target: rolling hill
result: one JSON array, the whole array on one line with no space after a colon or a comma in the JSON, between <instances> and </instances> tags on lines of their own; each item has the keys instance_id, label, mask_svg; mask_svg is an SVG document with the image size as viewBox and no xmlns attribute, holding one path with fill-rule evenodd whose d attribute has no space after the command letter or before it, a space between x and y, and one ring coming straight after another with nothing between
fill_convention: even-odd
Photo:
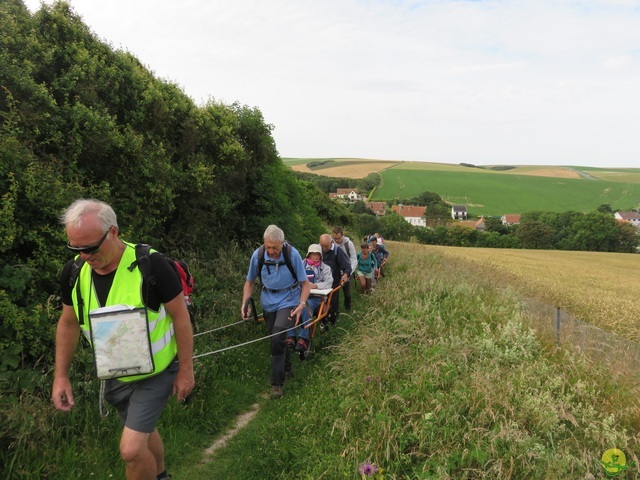
<instances>
[{"instance_id":1,"label":"rolling hill","mask_svg":"<svg viewBox=\"0 0 640 480\"><path fill-rule=\"evenodd\" d=\"M603 204L609 204L615 210L627 210L640 207L640 169L605 169L589 167L549 166L488 166L458 165L423 162L393 161L365 159L283 159L293 170L310 172L326 176L361 178L373 172L381 174L382 183L369 200L390 200L413 197L425 191L437 192L447 203L465 205L471 216L503 215L509 213L522 213L533 210L556 211L591 211ZM317 166L309 169L309 162Z\"/></svg>"}]
</instances>

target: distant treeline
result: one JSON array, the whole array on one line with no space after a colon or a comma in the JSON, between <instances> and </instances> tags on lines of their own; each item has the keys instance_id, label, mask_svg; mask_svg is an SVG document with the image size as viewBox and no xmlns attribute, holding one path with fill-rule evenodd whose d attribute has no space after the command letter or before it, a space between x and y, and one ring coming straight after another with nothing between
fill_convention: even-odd
<instances>
[{"instance_id":1,"label":"distant treeline","mask_svg":"<svg viewBox=\"0 0 640 480\"><path fill-rule=\"evenodd\" d=\"M371 173L364 178L359 179L335 177L331 177L305 172L301 172L293 171L296 178L310 182L326 194L337 191L338 188L351 188L358 189L363 195L380 185L381 181L381 176L377 173Z\"/></svg>"},{"instance_id":2,"label":"distant treeline","mask_svg":"<svg viewBox=\"0 0 640 480\"><path fill-rule=\"evenodd\" d=\"M465 163L460 163L459 165L464 167L475 168L491 170L499 171L503 171L510 170L516 168L515 166L506 165L488 166L477 166L473 164Z\"/></svg>"},{"instance_id":3,"label":"distant treeline","mask_svg":"<svg viewBox=\"0 0 640 480\"><path fill-rule=\"evenodd\" d=\"M323 160L321 161L312 161L307 163L307 167L312 170L316 168L328 165L334 163L334 160Z\"/></svg>"},{"instance_id":4,"label":"distant treeline","mask_svg":"<svg viewBox=\"0 0 640 480\"><path fill-rule=\"evenodd\" d=\"M420 243L446 246L469 247L541 249L630 253L636 253L640 242L640 237L635 227L631 224L618 222L611 213L596 211L586 213L571 211L561 213L536 211L522 214L519 225L503 225L502 220L496 217L484 217L484 230L479 230L467 223L453 222L439 203L432 207L428 207L425 216L428 227L418 227L403 221L394 221L387 219L381 232L390 238L407 241L413 239ZM394 212L387 215L402 218ZM470 221L474 224L478 219Z\"/></svg>"}]
</instances>

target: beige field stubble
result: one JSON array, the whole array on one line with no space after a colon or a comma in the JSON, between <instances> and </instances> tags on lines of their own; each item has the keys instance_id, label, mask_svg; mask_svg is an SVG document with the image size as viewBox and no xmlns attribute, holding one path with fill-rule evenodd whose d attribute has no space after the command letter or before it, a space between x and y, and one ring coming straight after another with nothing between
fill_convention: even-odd
<instances>
[{"instance_id":1,"label":"beige field stubble","mask_svg":"<svg viewBox=\"0 0 640 480\"><path fill-rule=\"evenodd\" d=\"M372 173L377 173L385 169L395 165L399 162L376 161L357 163L346 162L337 162L335 167L312 170L308 168L306 164L294 165L291 167L294 171L310 173L324 176L342 178L355 178L353 179L363 178Z\"/></svg>"}]
</instances>

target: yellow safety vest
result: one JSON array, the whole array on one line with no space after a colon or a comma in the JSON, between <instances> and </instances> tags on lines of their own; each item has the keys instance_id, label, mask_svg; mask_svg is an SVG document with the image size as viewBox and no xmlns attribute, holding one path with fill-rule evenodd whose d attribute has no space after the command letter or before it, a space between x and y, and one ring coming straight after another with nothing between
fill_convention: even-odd
<instances>
[{"instance_id":1,"label":"yellow safety vest","mask_svg":"<svg viewBox=\"0 0 640 480\"><path fill-rule=\"evenodd\" d=\"M83 317L88 319L88 312L97 308L114 305L126 305L138 308L142 307L146 308L149 326L151 348L154 364L154 372L148 374L123 377L118 379L124 382L137 381L160 373L168 366L177 354L177 345L174 333L173 321L162 304L157 312L150 309L144 305L142 294L142 275L139 268L127 269L136 260L135 245L125 242L126 246L116 271L105 305L100 305L93 285L90 266L85 262L82 267L72 291L73 305L77 318L81 318L78 311L76 288L80 288L85 310ZM80 327L91 344L90 321L86 321Z\"/></svg>"}]
</instances>

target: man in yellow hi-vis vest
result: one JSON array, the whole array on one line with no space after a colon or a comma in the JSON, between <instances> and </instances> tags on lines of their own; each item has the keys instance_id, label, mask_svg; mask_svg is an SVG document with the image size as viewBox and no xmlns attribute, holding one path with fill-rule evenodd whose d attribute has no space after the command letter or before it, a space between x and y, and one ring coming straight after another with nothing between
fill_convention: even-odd
<instances>
[{"instance_id":1,"label":"man in yellow hi-vis vest","mask_svg":"<svg viewBox=\"0 0 640 480\"><path fill-rule=\"evenodd\" d=\"M64 266L61 277L62 312L56 330L55 374L52 390L52 399L57 409L68 412L75 404L68 372L82 332L93 346L99 378L105 379L105 399L117 408L123 428L120 444L120 453L126 467L126 478L146 480L169 478L164 463L164 445L155 425L171 393L181 402L189 395L195 384L193 369L193 333L179 278L163 256L152 251L146 260L155 278L154 282L146 281L137 265L135 245L122 241L119 236L116 214L109 205L101 201L80 199L73 203L61 216L68 238L67 247L78 255ZM108 374L108 378L100 375L99 364Z\"/></svg>"}]
</instances>

